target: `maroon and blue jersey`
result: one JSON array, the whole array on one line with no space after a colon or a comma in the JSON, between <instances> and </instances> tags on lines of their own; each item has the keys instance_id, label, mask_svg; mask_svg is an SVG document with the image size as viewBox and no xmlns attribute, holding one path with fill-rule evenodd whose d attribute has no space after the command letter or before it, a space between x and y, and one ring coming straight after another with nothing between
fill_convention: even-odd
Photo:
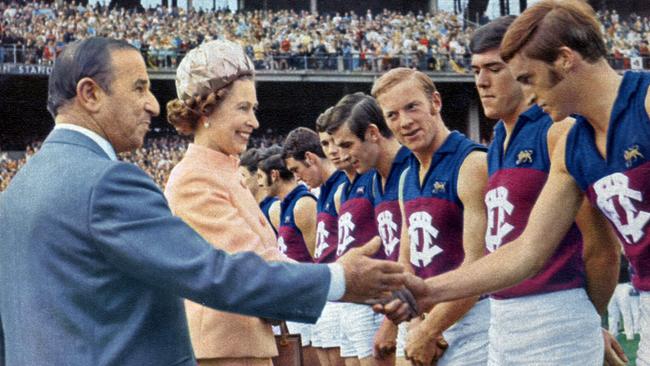
<instances>
[{"instance_id":1,"label":"maroon and blue jersey","mask_svg":"<svg viewBox=\"0 0 650 366\"><path fill-rule=\"evenodd\" d=\"M461 264L464 258L463 237L463 205L458 196L457 189L459 170L466 157L474 150L485 151L485 147L472 141L459 132L453 131L439 149L434 153L430 167L425 176L424 183L420 184L419 173L420 165L416 157L410 160L409 167L403 174L402 197L410 245L410 262L419 277L426 278L441 274L456 268Z\"/></svg>"},{"instance_id":2,"label":"maroon and blue jersey","mask_svg":"<svg viewBox=\"0 0 650 366\"><path fill-rule=\"evenodd\" d=\"M357 175L352 182L347 182L343 187L340 200L341 202L339 210L338 223L338 231L337 258L341 256L350 249L356 247L363 245L374 237L378 235L377 228L375 223L373 202L372 195L372 184L375 172L374 169L360 175Z\"/></svg>"},{"instance_id":3,"label":"maroon and blue jersey","mask_svg":"<svg viewBox=\"0 0 650 366\"><path fill-rule=\"evenodd\" d=\"M316 199L314 195L310 193L306 186L302 184L298 184L281 202L281 206L280 225L278 229L278 244L280 251L284 253L288 257L298 262L313 262L313 259L309 252L302 233L295 223L294 209L297 201L306 196Z\"/></svg>"},{"instance_id":4,"label":"maroon and blue jersey","mask_svg":"<svg viewBox=\"0 0 650 366\"><path fill-rule=\"evenodd\" d=\"M396 155L386 180L385 187L382 187L382 179L379 173L377 172L373 181L373 203L377 228L382 241L382 248L378 253L378 257L394 261L398 260L402 220L399 202L399 182L402 172L408 167L409 161L412 156L411 151L405 147L401 147Z\"/></svg>"},{"instance_id":5,"label":"maroon and blue jersey","mask_svg":"<svg viewBox=\"0 0 650 366\"><path fill-rule=\"evenodd\" d=\"M485 197L487 213L486 251L490 253L519 237L526 227L532 209L548 177L550 166L550 160L547 139L548 131L554 121L535 104L519 117L509 139L509 143L505 151L506 130L503 122L499 122L495 128L494 140L488 149L488 184ZM519 297L581 287L585 286L584 264L582 258L582 236L574 223L553 254L539 273L515 286L492 294L494 298L501 299Z\"/></svg>"},{"instance_id":6,"label":"maroon and blue jersey","mask_svg":"<svg viewBox=\"0 0 650 366\"><path fill-rule=\"evenodd\" d=\"M274 203L279 200L277 197L273 196L266 196L259 204L260 208L270 225L277 237L278 233L277 228L274 226L270 218L270 209L273 204Z\"/></svg>"},{"instance_id":7,"label":"maroon and blue jersey","mask_svg":"<svg viewBox=\"0 0 650 366\"><path fill-rule=\"evenodd\" d=\"M576 121L567 138L566 153L566 164L569 172L594 206L598 207L613 225L622 244L626 255L635 272L632 282L637 289L650 292L650 160L650 122L645 106L645 100L650 82L650 73L625 72L616 100L611 113L606 142L606 158L602 157L595 142L595 134L593 128L584 117L575 116Z\"/></svg>"},{"instance_id":8,"label":"maroon and blue jersey","mask_svg":"<svg viewBox=\"0 0 650 366\"><path fill-rule=\"evenodd\" d=\"M313 260L317 263L329 263L336 261L336 252L338 241L338 215L335 204L335 194L339 186L349 181L344 172L340 171L336 171L320 188L320 194L317 201L317 219L316 246Z\"/></svg>"}]
</instances>

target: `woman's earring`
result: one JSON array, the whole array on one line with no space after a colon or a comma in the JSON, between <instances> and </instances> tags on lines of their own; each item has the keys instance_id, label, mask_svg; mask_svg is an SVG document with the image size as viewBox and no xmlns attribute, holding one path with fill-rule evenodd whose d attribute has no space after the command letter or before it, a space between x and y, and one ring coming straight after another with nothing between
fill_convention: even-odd
<instances>
[{"instance_id":1,"label":"woman's earring","mask_svg":"<svg viewBox=\"0 0 650 366\"><path fill-rule=\"evenodd\" d=\"M203 124L203 125L205 128L209 128L210 127L210 123L206 120Z\"/></svg>"}]
</instances>

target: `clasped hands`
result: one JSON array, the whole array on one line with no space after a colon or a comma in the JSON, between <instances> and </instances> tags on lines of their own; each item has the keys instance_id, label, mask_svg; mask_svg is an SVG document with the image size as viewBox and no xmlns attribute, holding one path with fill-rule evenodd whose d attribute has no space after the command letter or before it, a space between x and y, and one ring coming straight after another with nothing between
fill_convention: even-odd
<instances>
[{"instance_id":1,"label":"clasped hands","mask_svg":"<svg viewBox=\"0 0 650 366\"><path fill-rule=\"evenodd\" d=\"M434 305L430 301L429 288L423 280L405 271L401 264L389 261L372 259L371 257L381 248L381 241L378 236L374 238L361 247L351 249L336 261L343 267L345 274L345 283L346 291L341 301L373 305L373 311L384 314L396 324L409 320L430 309Z\"/></svg>"},{"instance_id":2,"label":"clasped hands","mask_svg":"<svg viewBox=\"0 0 650 366\"><path fill-rule=\"evenodd\" d=\"M393 290L390 295L367 301L366 303L371 304L374 311L383 314L396 324L414 319L427 312L433 307L434 303L431 298L429 288L424 280L410 273L404 273L404 283L402 287Z\"/></svg>"}]
</instances>

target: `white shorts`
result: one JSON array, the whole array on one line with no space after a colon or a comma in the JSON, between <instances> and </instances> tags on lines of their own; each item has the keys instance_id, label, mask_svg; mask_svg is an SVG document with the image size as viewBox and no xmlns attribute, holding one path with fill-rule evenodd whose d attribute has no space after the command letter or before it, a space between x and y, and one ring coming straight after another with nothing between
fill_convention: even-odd
<instances>
[{"instance_id":1,"label":"white shorts","mask_svg":"<svg viewBox=\"0 0 650 366\"><path fill-rule=\"evenodd\" d=\"M398 333L396 341L396 357L401 358L405 357L405 348L408 334L408 330L409 322L404 322L399 324L398 329Z\"/></svg>"},{"instance_id":2,"label":"white shorts","mask_svg":"<svg viewBox=\"0 0 650 366\"><path fill-rule=\"evenodd\" d=\"M499 300L491 299L491 320L489 338L489 366L524 365L547 366L602 366L603 362L604 346L600 318L583 288L579 288L517 298Z\"/></svg>"},{"instance_id":3,"label":"white shorts","mask_svg":"<svg viewBox=\"0 0 650 366\"><path fill-rule=\"evenodd\" d=\"M619 335L620 321L622 317L624 332L627 340L634 340L634 333L638 333L639 325L639 295L631 295L634 290L630 282L627 283L619 283L616 287L608 305L607 311L608 315L608 327L611 334L615 336Z\"/></svg>"},{"instance_id":4,"label":"white shorts","mask_svg":"<svg viewBox=\"0 0 650 366\"><path fill-rule=\"evenodd\" d=\"M438 361L436 366L486 366L488 357L488 333L490 322L490 306L488 298L479 301L458 321L446 331L442 333L449 346L449 347Z\"/></svg>"},{"instance_id":5,"label":"white shorts","mask_svg":"<svg viewBox=\"0 0 650 366\"><path fill-rule=\"evenodd\" d=\"M373 312L371 307L366 305L350 304L341 304L340 312L341 348L341 357L356 357L361 359L373 356L374 344L374 337L384 319L384 315Z\"/></svg>"},{"instance_id":6,"label":"white shorts","mask_svg":"<svg viewBox=\"0 0 650 366\"><path fill-rule=\"evenodd\" d=\"M313 324L302 323L296 322L291 322L287 321L287 327L290 334L300 334L301 338L301 343L303 347L309 346L311 342Z\"/></svg>"},{"instance_id":7,"label":"white shorts","mask_svg":"<svg viewBox=\"0 0 650 366\"><path fill-rule=\"evenodd\" d=\"M489 328L490 310L488 298L478 302L455 324L442 334L450 346L436 364L445 366L456 365L471 366L475 365L485 366L487 362L488 330ZM404 350L408 336L408 323L402 323L399 327L397 342L397 346L396 357L405 357Z\"/></svg>"},{"instance_id":8,"label":"white shorts","mask_svg":"<svg viewBox=\"0 0 650 366\"><path fill-rule=\"evenodd\" d=\"M636 363L637 366L650 366L650 292L645 291L640 293L640 342L638 347Z\"/></svg>"},{"instance_id":9,"label":"white shorts","mask_svg":"<svg viewBox=\"0 0 650 366\"><path fill-rule=\"evenodd\" d=\"M320 348L331 348L340 346L340 312L339 308L342 303L332 302L327 302L320 317L312 329L312 346Z\"/></svg>"}]
</instances>

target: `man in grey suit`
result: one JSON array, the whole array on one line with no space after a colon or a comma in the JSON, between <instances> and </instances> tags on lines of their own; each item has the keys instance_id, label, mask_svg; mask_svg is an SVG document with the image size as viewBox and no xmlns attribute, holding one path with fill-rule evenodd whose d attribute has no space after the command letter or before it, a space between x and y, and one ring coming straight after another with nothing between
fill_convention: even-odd
<instances>
[{"instance_id":1,"label":"man in grey suit","mask_svg":"<svg viewBox=\"0 0 650 366\"><path fill-rule=\"evenodd\" d=\"M360 302L385 296L402 285L404 279L403 268L397 264L372 260L365 256L380 246L378 240L334 265L269 264L250 252L231 256L215 249L179 219L172 215L162 194L149 177L134 165L117 161L115 154L141 146L151 118L159 113L159 104L151 93L144 60L137 50L124 42L103 38L91 38L68 46L56 61L49 80L48 109L55 118L56 126L43 145L15 177L0 199L0 312L4 336L6 365L195 365L188 333L181 296L221 310L269 318L315 322L327 299Z\"/></svg>"}]
</instances>

